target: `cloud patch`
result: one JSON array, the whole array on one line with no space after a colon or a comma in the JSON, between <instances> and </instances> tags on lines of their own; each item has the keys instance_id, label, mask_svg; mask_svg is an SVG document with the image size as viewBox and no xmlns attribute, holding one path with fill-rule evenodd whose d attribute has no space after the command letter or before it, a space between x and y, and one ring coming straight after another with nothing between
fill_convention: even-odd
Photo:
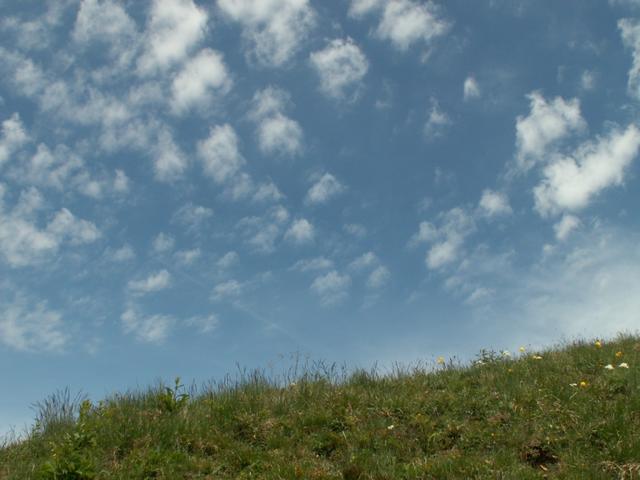
<instances>
[{"instance_id":1,"label":"cloud patch","mask_svg":"<svg viewBox=\"0 0 640 480\"><path fill-rule=\"evenodd\" d=\"M218 7L225 17L241 25L243 37L247 45L247 57L264 67L280 67L289 61L301 47L316 22L316 14L307 0L218 0Z\"/></svg>"},{"instance_id":2,"label":"cloud patch","mask_svg":"<svg viewBox=\"0 0 640 480\"><path fill-rule=\"evenodd\" d=\"M379 12L380 18L375 34L378 38L389 41L395 48L401 51L405 51L415 44L421 43L429 46L436 38L446 34L450 27L450 23L444 17L440 7L431 1L421 2L410 0L396 0L392 1L372 0L352 0L349 13L352 17L359 18L372 12Z\"/></svg>"},{"instance_id":3,"label":"cloud patch","mask_svg":"<svg viewBox=\"0 0 640 480\"><path fill-rule=\"evenodd\" d=\"M0 344L12 349L25 352L60 352L66 347L70 339L66 332L61 313L49 309L45 302L36 302L21 295L9 302L0 304Z\"/></svg>"},{"instance_id":4,"label":"cloud patch","mask_svg":"<svg viewBox=\"0 0 640 480\"><path fill-rule=\"evenodd\" d=\"M303 145L303 132L298 122L285 115L286 110L291 103L290 96L283 90L272 87L268 87L254 94L250 116L257 125L256 133L260 150L267 155L275 155L289 157L293 157L302 153Z\"/></svg>"},{"instance_id":5,"label":"cloud patch","mask_svg":"<svg viewBox=\"0 0 640 480\"><path fill-rule=\"evenodd\" d=\"M517 167L525 172L538 162L545 161L550 148L557 146L559 142L571 134L585 131L587 126L581 114L580 103L578 99L565 100L559 96L549 101L544 98L540 92L534 91L527 96L530 102L530 113L526 116L518 116L516 120L516 145L517 149L516 156Z\"/></svg>"},{"instance_id":6,"label":"cloud patch","mask_svg":"<svg viewBox=\"0 0 640 480\"><path fill-rule=\"evenodd\" d=\"M172 85L172 96L171 105L174 112L178 114L183 114L194 108L202 112L206 112L215 106L215 102L228 93L232 84L231 78L220 53L210 49L204 49L186 63L183 69L174 79Z\"/></svg>"},{"instance_id":7,"label":"cloud patch","mask_svg":"<svg viewBox=\"0 0 640 480\"><path fill-rule=\"evenodd\" d=\"M336 177L329 173L325 173L317 179L317 180L311 187L307 193L305 200L306 203L310 205L315 205L324 204L333 198L339 195L345 191L346 187L336 179Z\"/></svg>"},{"instance_id":8,"label":"cloud patch","mask_svg":"<svg viewBox=\"0 0 640 480\"><path fill-rule=\"evenodd\" d=\"M145 278L137 280L132 280L128 282L127 287L130 292L135 295L144 295L166 289L171 285L171 276L169 272L164 269L151 274Z\"/></svg>"},{"instance_id":9,"label":"cloud patch","mask_svg":"<svg viewBox=\"0 0 640 480\"><path fill-rule=\"evenodd\" d=\"M623 184L625 172L637 156L640 148L640 131L633 123L624 130L617 128L613 129L605 136L581 145L570 155L557 155L543 170L543 180L534 188L535 208L543 216L553 215L563 211L577 211L584 208L602 191L612 186Z\"/></svg>"},{"instance_id":10,"label":"cloud patch","mask_svg":"<svg viewBox=\"0 0 640 480\"><path fill-rule=\"evenodd\" d=\"M337 270L333 270L323 275L321 275L315 278L310 287L313 292L320 297L322 304L329 306L338 304L345 300L349 294L349 288L351 284L351 278L345 274L340 274Z\"/></svg>"},{"instance_id":11,"label":"cloud patch","mask_svg":"<svg viewBox=\"0 0 640 480\"><path fill-rule=\"evenodd\" d=\"M362 86L362 81L369 68L369 63L365 55L352 39L348 37L344 39L334 39L323 49L310 54L310 62L320 80L320 90L328 97L339 100L354 100Z\"/></svg>"}]
</instances>

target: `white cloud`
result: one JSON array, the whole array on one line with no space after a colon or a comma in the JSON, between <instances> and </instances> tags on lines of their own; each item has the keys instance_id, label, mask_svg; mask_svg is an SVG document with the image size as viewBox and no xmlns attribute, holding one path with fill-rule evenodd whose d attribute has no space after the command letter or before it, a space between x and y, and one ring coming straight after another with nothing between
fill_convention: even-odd
<instances>
[{"instance_id":1,"label":"white cloud","mask_svg":"<svg viewBox=\"0 0 640 480\"><path fill-rule=\"evenodd\" d=\"M244 288L242 284L235 280L229 280L224 282L223 282L216 285L213 290L213 300L219 301L239 297L242 293Z\"/></svg>"},{"instance_id":2,"label":"white cloud","mask_svg":"<svg viewBox=\"0 0 640 480\"><path fill-rule=\"evenodd\" d=\"M580 78L580 84L582 89L586 91L592 91L596 86L597 81L596 75L593 71L585 70L582 74Z\"/></svg>"},{"instance_id":3,"label":"white cloud","mask_svg":"<svg viewBox=\"0 0 640 480\"><path fill-rule=\"evenodd\" d=\"M636 99L640 99L640 21L636 19L627 18L619 20L618 27L621 33L623 44L628 48L632 50L632 65L628 73L628 93Z\"/></svg>"},{"instance_id":4,"label":"white cloud","mask_svg":"<svg viewBox=\"0 0 640 480\"><path fill-rule=\"evenodd\" d=\"M326 305L335 305L347 298L349 288L351 284L351 279L348 275L338 273L335 269L325 274L315 278L310 287L312 291L320 297L322 303Z\"/></svg>"},{"instance_id":5,"label":"white cloud","mask_svg":"<svg viewBox=\"0 0 640 480\"><path fill-rule=\"evenodd\" d=\"M244 217L237 223L237 227L242 230L248 244L260 253L269 253L275 250L276 242L280 237L283 226L289 219L289 213L283 206L276 206L270 210L267 214L262 217Z\"/></svg>"},{"instance_id":6,"label":"white cloud","mask_svg":"<svg viewBox=\"0 0 640 480\"><path fill-rule=\"evenodd\" d=\"M233 128L229 124L219 126L215 126L211 130L208 138L198 143L197 149L198 155L203 164L205 174L210 177L218 184L223 184L235 176L245 163L245 161L239 151L238 138Z\"/></svg>"},{"instance_id":7,"label":"white cloud","mask_svg":"<svg viewBox=\"0 0 640 480\"><path fill-rule=\"evenodd\" d=\"M156 146L154 150L154 175L157 180L164 182L171 182L183 176L184 172L188 166L188 162L186 157L181 150L175 143L171 134L168 129L164 129L159 132Z\"/></svg>"},{"instance_id":8,"label":"white cloud","mask_svg":"<svg viewBox=\"0 0 640 480\"><path fill-rule=\"evenodd\" d=\"M2 124L2 132L0 138L0 167L23 145L28 141L28 136L18 113L14 113L10 118L3 121Z\"/></svg>"},{"instance_id":9,"label":"white cloud","mask_svg":"<svg viewBox=\"0 0 640 480\"><path fill-rule=\"evenodd\" d=\"M580 210L588 205L592 198L608 187L623 184L625 171L637 156L640 145L640 131L633 123L626 130L612 129L607 136L599 138L594 142L587 142L579 146L571 156L556 155L551 163L544 168L542 181L534 188L535 206L538 212L544 216L567 210L572 211Z\"/></svg>"},{"instance_id":10,"label":"white cloud","mask_svg":"<svg viewBox=\"0 0 640 480\"><path fill-rule=\"evenodd\" d=\"M388 268L384 266L380 265L373 270L369 275L366 283L367 287L373 289L377 289L383 287L389 280L391 274Z\"/></svg>"},{"instance_id":11,"label":"white cloud","mask_svg":"<svg viewBox=\"0 0 640 480\"><path fill-rule=\"evenodd\" d=\"M65 331L65 327L60 312L49 310L45 302L35 302L31 299L19 296L12 301L5 303L0 303L0 343L15 350L33 352L57 352L63 350L68 343L69 338Z\"/></svg>"},{"instance_id":12,"label":"white cloud","mask_svg":"<svg viewBox=\"0 0 640 480\"><path fill-rule=\"evenodd\" d=\"M114 250L110 250L107 252L107 256L111 261L118 262L126 262L134 259L136 256L135 252L131 245L126 244L118 249Z\"/></svg>"},{"instance_id":13,"label":"white cloud","mask_svg":"<svg viewBox=\"0 0 640 480\"><path fill-rule=\"evenodd\" d=\"M422 243L427 243L431 244L426 256L426 263L429 269L439 269L459 259L465 239L475 230L475 221L466 211L461 208L454 208L440 215L440 226L437 227L428 222L422 222L418 232L412 236L409 242L410 246Z\"/></svg>"},{"instance_id":14,"label":"white cloud","mask_svg":"<svg viewBox=\"0 0 640 480\"><path fill-rule=\"evenodd\" d=\"M52 152L45 144L39 144L34 154L21 156L20 162L16 162L8 169L7 176L17 183L41 187L46 187L61 191L69 192L75 190L83 195L96 199L102 198L106 192L121 193L116 191L116 182L112 182L104 174L99 177L95 177L91 174L82 158L64 145L58 145Z\"/></svg>"},{"instance_id":15,"label":"white cloud","mask_svg":"<svg viewBox=\"0 0 640 480\"><path fill-rule=\"evenodd\" d=\"M97 39L107 41L117 41L123 38L131 37L135 34L136 28L135 22L131 19L122 6L122 5L110 0L82 0L77 15L72 34L74 41L84 44Z\"/></svg>"},{"instance_id":16,"label":"white cloud","mask_svg":"<svg viewBox=\"0 0 640 480\"><path fill-rule=\"evenodd\" d=\"M303 140L303 132L298 122L286 116L284 112L291 103L289 95L282 90L272 87L268 87L256 93L253 99L253 106L249 116L257 123L258 144L262 152L266 154L273 154L292 157L298 155L302 152Z\"/></svg>"},{"instance_id":17,"label":"white cloud","mask_svg":"<svg viewBox=\"0 0 640 480\"><path fill-rule=\"evenodd\" d=\"M346 187L341 183L330 173L324 173L312 186L307 193L305 201L306 203L314 205L327 203L329 200L345 191Z\"/></svg>"},{"instance_id":18,"label":"white cloud","mask_svg":"<svg viewBox=\"0 0 640 480\"><path fill-rule=\"evenodd\" d=\"M497 334L519 337L518 342L525 341L534 344L548 344L560 338L581 338L614 336L622 331L635 332L638 328L638 313L640 309L640 252L637 232L610 229L600 226L567 240L528 269L520 270L502 265L483 276L481 280L486 287L497 291L495 296L484 299L474 312L475 321L482 322L490 328L494 326L487 334L492 338ZM503 338L504 344L518 344L514 338Z\"/></svg>"},{"instance_id":19,"label":"white cloud","mask_svg":"<svg viewBox=\"0 0 640 480\"><path fill-rule=\"evenodd\" d=\"M465 101L478 98L482 95L481 94L480 89L478 84L474 77L470 76L465 79L463 87L463 93Z\"/></svg>"},{"instance_id":20,"label":"white cloud","mask_svg":"<svg viewBox=\"0 0 640 480\"><path fill-rule=\"evenodd\" d=\"M386 3L382 18L377 30L377 35L381 38L390 40L397 49L406 50L413 44L420 41L429 44L433 39L446 33L449 28L448 22L442 18L438 7L431 1L417 3L411 0L395 0Z\"/></svg>"},{"instance_id":21,"label":"white cloud","mask_svg":"<svg viewBox=\"0 0 640 480\"><path fill-rule=\"evenodd\" d=\"M153 73L158 70L163 70L184 60L192 49L202 40L205 34L208 16L205 10L199 7L191 0L154 0L150 12L145 41L146 42L145 53L139 58L138 65L139 71L144 74Z\"/></svg>"},{"instance_id":22,"label":"white cloud","mask_svg":"<svg viewBox=\"0 0 640 480\"><path fill-rule=\"evenodd\" d=\"M291 268L291 270L295 270L301 272L324 270L333 268L333 261L324 257L315 257L317 258L306 259L297 261Z\"/></svg>"},{"instance_id":23,"label":"white cloud","mask_svg":"<svg viewBox=\"0 0 640 480\"><path fill-rule=\"evenodd\" d=\"M198 247L194 249L177 251L174 255L178 263L185 265L190 265L194 262L200 257L202 253Z\"/></svg>"},{"instance_id":24,"label":"white cloud","mask_svg":"<svg viewBox=\"0 0 640 480\"><path fill-rule=\"evenodd\" d=\"M188 61L180 73L174 78L172 86L172 97L171 104L174 112L181 114L196 107L201 111L206 111L211 108L215 101L227 94L231 88L232 82L221 54L210 49L204 49Z\"/></svg>"},{"instance_id":25,"label":"white cloud","mask_svg":"<svg viewBox=\"0 0 640 480\"><path fill-rule=\"evenodd\" d=\"M363 254L350 263L349 266L350 269L356 271L360 271L378 264L379 261L377 256L372 252L370 251Z\"/></svg>"},{"instance_id":26,"label":"white cloud","mask_svg":"<svg viewBox=\"0 0 640 480\"><path fill-rule=\"evenodd\" d=\"M141 315L134 307L129 307L121 316L121 320L124 332L127 334L132 334L141 342L156 344L162 344L166 339L171 328L175 322L172 317L164 315Z\"/></svg>"},{"instance_id":27,"label":"white cloud","mask_svg":"<svg viewBox=\"0 0 640 480\"><path fill-rule=\"evenodd\" d=\"M353 224L345 224L343 228L344 228L345 232L355 237L362 238L366 236L367 234L367 228L360 224L355 224L351 223Z\"/></svg>"},{"instance_id":28,"label":"white cloud","mask_svg":"<svg viewBox=\"0 0 640 480\"><path fill-rule=\"evenodd\" d=\"M119 66L128 66L137 52L139 45L138 31L135 22L126 12L122 5L110 0L83 0L78 11L72 35L73 41L81 47L88 45L94 42L100 42L109 47L109 51Z\"/></svg>"},{"instance_id":29,"label":"white cloud","mask_svg":"<svg viewBox=\"0 0 640 480\"><path fill-rule=\"evenodd\" d=\"M278 67L290 60L299 49L315 24L315 13L309 4L308 0L218 0L218 6L225 16L241 24L245 41L249 44L249 56L263 66Z\"/></svg>"},{"instance_id":30,"label":"white cloud","mask_svg":"<svg viewBox=\"0 0 640 480\"><path fill-rule=\"evenodd\" d=\"M212 217L214 212L210 208L188 202L188 203L184 205L175 212L172 217L172 222L187 226L189 229L193 230L198 228L207 220Z\"/></svg>"},{"instance_id":31,"label":"white cloud","mask_svg":"<svg viewBox=\"0 0 640 480\"><path fill-rule=\"evenodd\" d=\"M234 251L229 251L219 259L216 263L217 266L222 269L226 269L237 263L239 259L239 255Z\"/></svg>"},{"instance_id":32,"label":"white cloud","mask_svg":"<svg viewBox=\"0 0 640 480\"><path fill-rule=\"evenodd\" d=\"M323 49L310 54L310 62L320 79L320 89L327 96L335 99L356 98L361 85L362 81L368 70L369 63L366 57L359 47L350 38L344 39L334 39Z\"/></svg>"},{"instance_id":33,"label":"white cloud","mask_svg":"<svg viewBox=\"0 0 640 480\"><path fill-rule=\"evenodd\" d=\"M437 228L433 224L429 222L424 221L419 224L419 228L417 232L410 238L408 245L412 247L416 246L422 243L428 243L434 240L438 237L439 233Z\"/></svg>"},{"instance_id":34,"label":"white cloud","mask_svg":"<svg viewBox=\"0 0 640 480\"><path fill-rule=\"evenodd\" d=\"M154 239L152 243L152 248L155 253L163 253L171 250L174 246L175 242L174 238L166 234L161 232Z\"/></svg>"},{"instance_id":35,"label":"white cloud","mask_svg":"<svg viewBox=\"0 0 640 480\"><path fill-rule=\"evenodd\" d=\"M285 234L285 238L297 244L303 244L308 243L313 241L315 236L315 230L312 224L308 220L304 219L298 219L293 221L290 227Z\"/></svg>"},{"instance_id":36,"label":"white cloud","mask_svg":"<svg viewBox=\"0 0 640 480\"><path fill-rule=\"evenodd\" d=\"M213 332L217 329L220 323L218 316L214 314L211 314L206 316L198 316L189 318L185 322L186 325L197 328L200 332L204 334Z\"/></svg>"},{"instance_id":37,"label":"white cloud","mask_svg":"<svg viewBox=\"0 0 640 480\"><path fill-rule=\"evenodd\" d=\"M349 15L357 18L361 17L379 8L383 5L385 0L352 0L349 10Z\"/></svg>"},{"instance_id":38,"label":"white cloud","mask_svg":"<svg viewBox=\"0 0 640 480\"><path fill-rule=\"evenodd\" d=\"M431 102L431 106L427 120L424 129L424 134L428 140L434 140L444 135L445 129L453 123L447 114L441 110L438 101L432 97Z\"/></svg>"},{"instance_id":39,"label":"white cloud","mask_svg":"<svg viewBox=\"0 0 640 480\"><path fill-rule=\"evenodd\" d=\"M92 243L101 237L101 233L93 223L86 220L76 218L68 209L64 208L57 213L47 227L47 230L61 240L65 240L74 245L78 245Z\"/></svg>"},{"instance_id":40,"label":"white cloud","mask_svg":"<svg viewBox=\"0 0 640 480\"><path fill-rule=\"evenodd\" d=\"M259 185L254 194L252 198L254 202L265 202L270 201L277 202L285 197L275 184L271 181L267 181Z\"/></svg>"},{"instance_id":41,"label":"white cloud","mask_svg":"<svg viewBox=\"0 0 640 480\"><path fill-rule=\"evenodd\" d=\"M526 117L518 116L516 122L516 144L517 150L516 157L517 165L520 169L527 170L532 167L535 163L546 160L549 149L571 133L581 132L586 129L586 124L581 114L579 99L574 99L566 101L559 96L548 102L539 92L534 91L528 95L530 102L530 113Z\"/></svg>"},{"instance_id":42,"label":"white cloud","mask_svg":"<svg viewBox=\"0 0 640 480\"><path fill-rule=\"evenodd\" d=\"M63 208L56 213L43 230L39 228L34 217L35 213L44 206L44 201L37 190L32 189L22 193L18 203L12 211L5 211L0 196L0 253L11 267L19 267L36 264L54 256L64 243L76 246L95 242L102 235L94 223L75 217L69 210Z\"/></svg>"},{"instance_id":43,"label":"white cloud","mask_svg":"<svg viewBox=\"0 0 640 480\"><path fill-rule=\"evenodd\" d=\"M571 232L580 226L581 222L575 215L565 214L554 226L556 237L559 241L563 241L567 239Z\"/></svg>"},{"instance_id":44,"label":"white cloud","mask_svg":"<svg viewBox=\"0 0 640 480\"><path fill-rule=\"evenodd\" d=\"M130 181L124 171L117 169L115 172L115 176L113 182L113 190L118 193L128 193L130 185Z\"/></svg>"},{"instance_id":45,"label":"white cloud","mask_svg":"<svg viewBox=\"0 0 640 480\"><path fill-rule=\"evenodd\" d=\"M127 287L134 295L142 295L163 290L167 288L171 285L171 276L169 272L164 269L151 274L146 278L138 280L132 280L128 282Z\"/></svg>"},{"instance_id":46,"label":"white cloud","mask_svg":"<svg viewBox=\"0 0 640 480\"><path fill-rule=\"evenodd\" d=\"M266 118L260 123L258 132L259 136L259 144L262 151L268 154L279 154L289 156L293 156L299 154L302 148L302 130L297 122L281 114Z\"/></svg>"},{"instance_id":47,"label":"white cloud","mask_svg":"<svg viewBox=\"0 0 640 480\"><path fill-rule=\"evenodd\" d=\"M351 16L358 18L375 11L381 11L381 18L375 33L379 38L390 41L395 48L405 52L411 45L421 42L427 45L431 44L434 39L445 34L450 29L450 24L442 15L440 7L430 0L423 2L411 0L395 0L391 1L373 0L352 0L349 12Z\"/></svg>"},{"instance_id":48,"label":"white cloud","mask_svg":"<svg viewBox=\"0 0 640 480\"><path fill-rule=\"evenodd\" d=\"M505 215L509 215L513 212L506 194L487 189L483 191L479 204L479 207L482 213L488 217L492 217Z\"/></svg>"}]
</instances>

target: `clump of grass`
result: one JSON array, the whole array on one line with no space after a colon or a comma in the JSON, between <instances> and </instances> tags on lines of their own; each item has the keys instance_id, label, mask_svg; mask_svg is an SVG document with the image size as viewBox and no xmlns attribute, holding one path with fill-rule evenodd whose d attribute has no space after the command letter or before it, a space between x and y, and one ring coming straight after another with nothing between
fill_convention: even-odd
<instances>
[{"instance_id":1,"label":"clump of grass","mask_svg":"<svg viewBox=\"0 0 640 480\"><path fill-rule=\"evenodd\" d=\"M551 478L577 479L640 478L640 337L627 335L608 342L583 341L540 352L506 352L482 351L475 362L464 364L439 358L435 363L406 368L398 367L384 374L375 369L350 372L344 367L321 363L296 363L279 378L261 371L239 370L236 378L227 377L221 382L187 390L178 378L172 388L161 384L140 392L125 392L94 403L63 391L41 403L35 426L25 440L0 447L0 479L82 480L93 479L354 479Z\"/></svg>"}]
</instances>

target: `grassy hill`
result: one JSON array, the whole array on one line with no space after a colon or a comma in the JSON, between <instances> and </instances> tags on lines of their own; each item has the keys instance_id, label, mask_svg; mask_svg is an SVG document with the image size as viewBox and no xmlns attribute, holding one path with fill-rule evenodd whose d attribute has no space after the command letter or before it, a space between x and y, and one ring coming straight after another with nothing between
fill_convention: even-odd
<instances>
[{"instance_id":1,"label":"grassy hill","mask_svg":"<svg viewBox=\"0 0 640 480\"><path fill-rule=\"evenodd\" d=\"M472 365L455 365L442 359L430 368L401 369L387 375L361 371L349 374L337 368L316 364L300 375L293 370L277 383L258 372L196 392L179 386L151 388L147 391L120 394L95 403L70 399L67 393L57 394L42 403L36 424L27 440L0 448L0 479L349 479L533 479L542 478L583 479L640 478L640 337L622 336L612 342L579 342L542 352L482 352Z\"/></svg>"}]
</instances>

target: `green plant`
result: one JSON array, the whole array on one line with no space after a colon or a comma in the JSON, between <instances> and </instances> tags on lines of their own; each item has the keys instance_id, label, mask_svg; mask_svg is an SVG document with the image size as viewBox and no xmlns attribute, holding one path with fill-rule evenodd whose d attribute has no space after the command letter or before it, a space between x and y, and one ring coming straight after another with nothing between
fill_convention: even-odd
<instances>
[{"instance_id":1,"label":"green plant","mask_svg":"<svg viewBox=\"0 0 640 480\"><path fill-rule=\"evenodd\" d=\"M184 386L180 382L180 377L176 377L173 388L166 386L165 385L164 390L159 396L160 407L164 412L173 413L180 411L189 402L190 396L188 393L184 392Z\"/></svg>"},{"instance_id":2,"label":"green plant","mask_svg":"<svg viewBox=\"0 0 640 480\"><path fill-rule=\"evenodd\" d=\"M92 408L91 401L84 400L80 406L78 421L73 431L64 433L59 441L50 441L50 459L44 462L39 472L40 479L45 480L90 480L96 478L95 467L89 455L90 450L96 447L96 439L87 426L87 418Z\"/></svg>"}]
</instances>

